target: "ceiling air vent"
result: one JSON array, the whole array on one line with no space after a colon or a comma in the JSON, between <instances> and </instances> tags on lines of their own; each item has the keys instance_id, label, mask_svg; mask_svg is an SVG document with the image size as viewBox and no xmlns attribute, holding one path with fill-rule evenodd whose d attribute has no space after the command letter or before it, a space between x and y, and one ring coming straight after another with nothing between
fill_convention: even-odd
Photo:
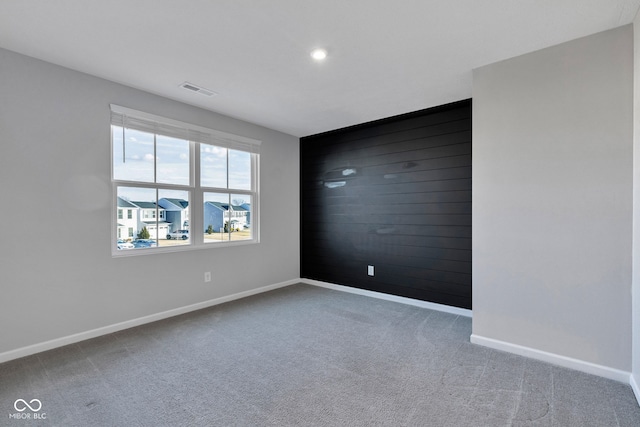
<instances>
[{"instance_id":1,"label":"ceiling air vent","mask_svg":"<svg viewBox=\"0 0 640 427\"><path fill-rule=\"evenodd\" d=\"M184 89L197 93L208 96L212 96L218 94L215 92L210 90L193 84L188 82L184 82L179 86Z\"/></svg>"}]
</instances>

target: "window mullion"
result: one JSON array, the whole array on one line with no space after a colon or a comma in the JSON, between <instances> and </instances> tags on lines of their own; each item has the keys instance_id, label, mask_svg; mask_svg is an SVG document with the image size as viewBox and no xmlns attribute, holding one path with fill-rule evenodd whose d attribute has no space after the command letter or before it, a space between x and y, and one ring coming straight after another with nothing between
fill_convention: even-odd
<instances>
[{"instance_id":1,"label":"window mullion","mask_svg":"<svg viewBox=\"0 0 640 427\"><path fill-rule=\"evenodd\" d=\"M154 183L156 184L158 183L157 176L157 134L153 134L154 145L153 149L154 149L153 153L154 161Z\"/></svg>"},{"instance_id":2,"label":"window mullion","mask_svg":"<svg viewBox=\"0 0 640 427\"><path fill-rule=\"evenodd\" d=\"M159 190L157 186L156 185L155 206L156 214L155 212L156 230L156 241L158 241L160 237L160 226L159 222L160 218L159 211Z\"/></svg>"},{"instance_id":3,"label":"window mullion","mask_svg":"<svg viewBox=\"0 0 640 427\"><path fill-rule=\"evenodd\" d=\"M122 148L123 164L126 163L126 150L125 146L126 142L125 137L125 128L123 123L122 130L122 141L123 145ZM124 123L124 118L123 121Z\"/></svg>"},{"instance_id":4,"label":"window mullion","mask_svg":"<svg viewBox=\"0 0 640 427\"><path fill-rule=\"evenodd\" d=\"M228 193L227 217L228 219L228 228L227 226L228 236L227 234L228 241L231 241L232 225L232 218L231 211L232 213L231 200L231 193Z\"/></svg>"},{"instance_id":5,"label":"window mullion","mask_svg":"<svg viewBox=\"0 0 640 427\"><path fill-rule=\"evenodd\" d=\"M190 209L190 217L189 230L192 245L199 245L204 244L204 216L203 209L204 199L201 184L201 148L199 142L191 142L191 151L190 161L192 162L191 175L191 185L193 189L191 196ZM196 234L198 237L196 240Z\"/></svg>"}]
</instances>

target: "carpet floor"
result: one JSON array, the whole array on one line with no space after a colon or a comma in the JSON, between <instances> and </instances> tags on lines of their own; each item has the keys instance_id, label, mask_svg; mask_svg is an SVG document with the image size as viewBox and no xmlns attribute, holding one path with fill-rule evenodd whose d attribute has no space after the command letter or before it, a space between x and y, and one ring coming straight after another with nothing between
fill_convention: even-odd
<instances>
[{"instance_id":1,"label":"carpet floor","mask_svg":"<svg viewBox=\"0 0 640 427\"><path fill-rule=\"evenodd\" d=\"M640 426L640 410L629 385L470 344L471 319L450 314L299 284L0 364L0 426L400 426Z\"/></svg>"}]
</instances>

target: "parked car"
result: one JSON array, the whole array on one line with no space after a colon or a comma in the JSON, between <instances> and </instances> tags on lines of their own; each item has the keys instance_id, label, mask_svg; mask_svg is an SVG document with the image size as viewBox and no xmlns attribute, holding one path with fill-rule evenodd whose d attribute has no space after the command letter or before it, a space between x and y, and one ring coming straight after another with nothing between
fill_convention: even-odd
<instances>
[{"instance_id":1,"label":"parked car","mask_svg":"<svg viewBox=\"0 0 640 427\"><path fill-rule=\"evenodd\" d=\"M169 240L174 239L178 239L187 240L189 237L189 230L177 230L167 234L166 238Z\"/></svg>"},{"instance_id":2,"label":"parked car","mask_svg":"<svg viewBox=\"0 0 640 427\"><path fill-rule=\"evenodd\" d=\"M129 249L133 249L135 246L130 242L126 241L122 239L118 239L117 244L117 248L118 250Z\"/></svg>"},{"instance_id":3,"label":"parked car","mask_svg":"<svg viewBox=\"0 0 640 427\"><path fill-rule=\"evenodd\" d=\"M137 239L133 241L133 246L136 248L144 248L155 247L157 246L157 242L155 240L149 239Z\"/></svg>"}]
</instances>

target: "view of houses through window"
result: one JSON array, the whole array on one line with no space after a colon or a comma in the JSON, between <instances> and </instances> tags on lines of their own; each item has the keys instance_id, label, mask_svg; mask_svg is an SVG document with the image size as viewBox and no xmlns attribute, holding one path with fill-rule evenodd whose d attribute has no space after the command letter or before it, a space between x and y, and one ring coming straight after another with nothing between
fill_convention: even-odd
<instances>
[{"instance_id":1,"label":"view of houses through window","mask_svg":"<svg viewBox=\"0 0 640 427\"><path fill-rule=\"evenodd\" d=\"M142 188L119 186L117 196L118 221L117 226L117 238L120 249L143 248L189 244L189 191ZM182 233L175 233L184 229Z\"/></svg>"},{"instance_id":2,"label":"view of houses through window","mask_svg":"<svg viewBox=\"0 0 640 427\"><path fill-rule=\"evenodd\" d=\"M204 193L204 212L205 241L228 240L245 240L251 238L251 196L247 195L237 195L226 193Z\"/></svg>"},{"instance_id":3,"label":"view of houses through window","mask_svg":"<svg viewBox=\"0 0 640 427\"><path fill-rule=\"evenodd\" d=\"M257 196L255 174L257 154L222 146L163 135L159 133L112 124L112 168L116 204L115 227L117 251L158 248L163 247L205 246L211 244L255 239L253 223L254 201ZM193 214L202 215L195 222ZM198 229L193 229L193 224L198 224Z\"/></svg>"}]
</instances>

